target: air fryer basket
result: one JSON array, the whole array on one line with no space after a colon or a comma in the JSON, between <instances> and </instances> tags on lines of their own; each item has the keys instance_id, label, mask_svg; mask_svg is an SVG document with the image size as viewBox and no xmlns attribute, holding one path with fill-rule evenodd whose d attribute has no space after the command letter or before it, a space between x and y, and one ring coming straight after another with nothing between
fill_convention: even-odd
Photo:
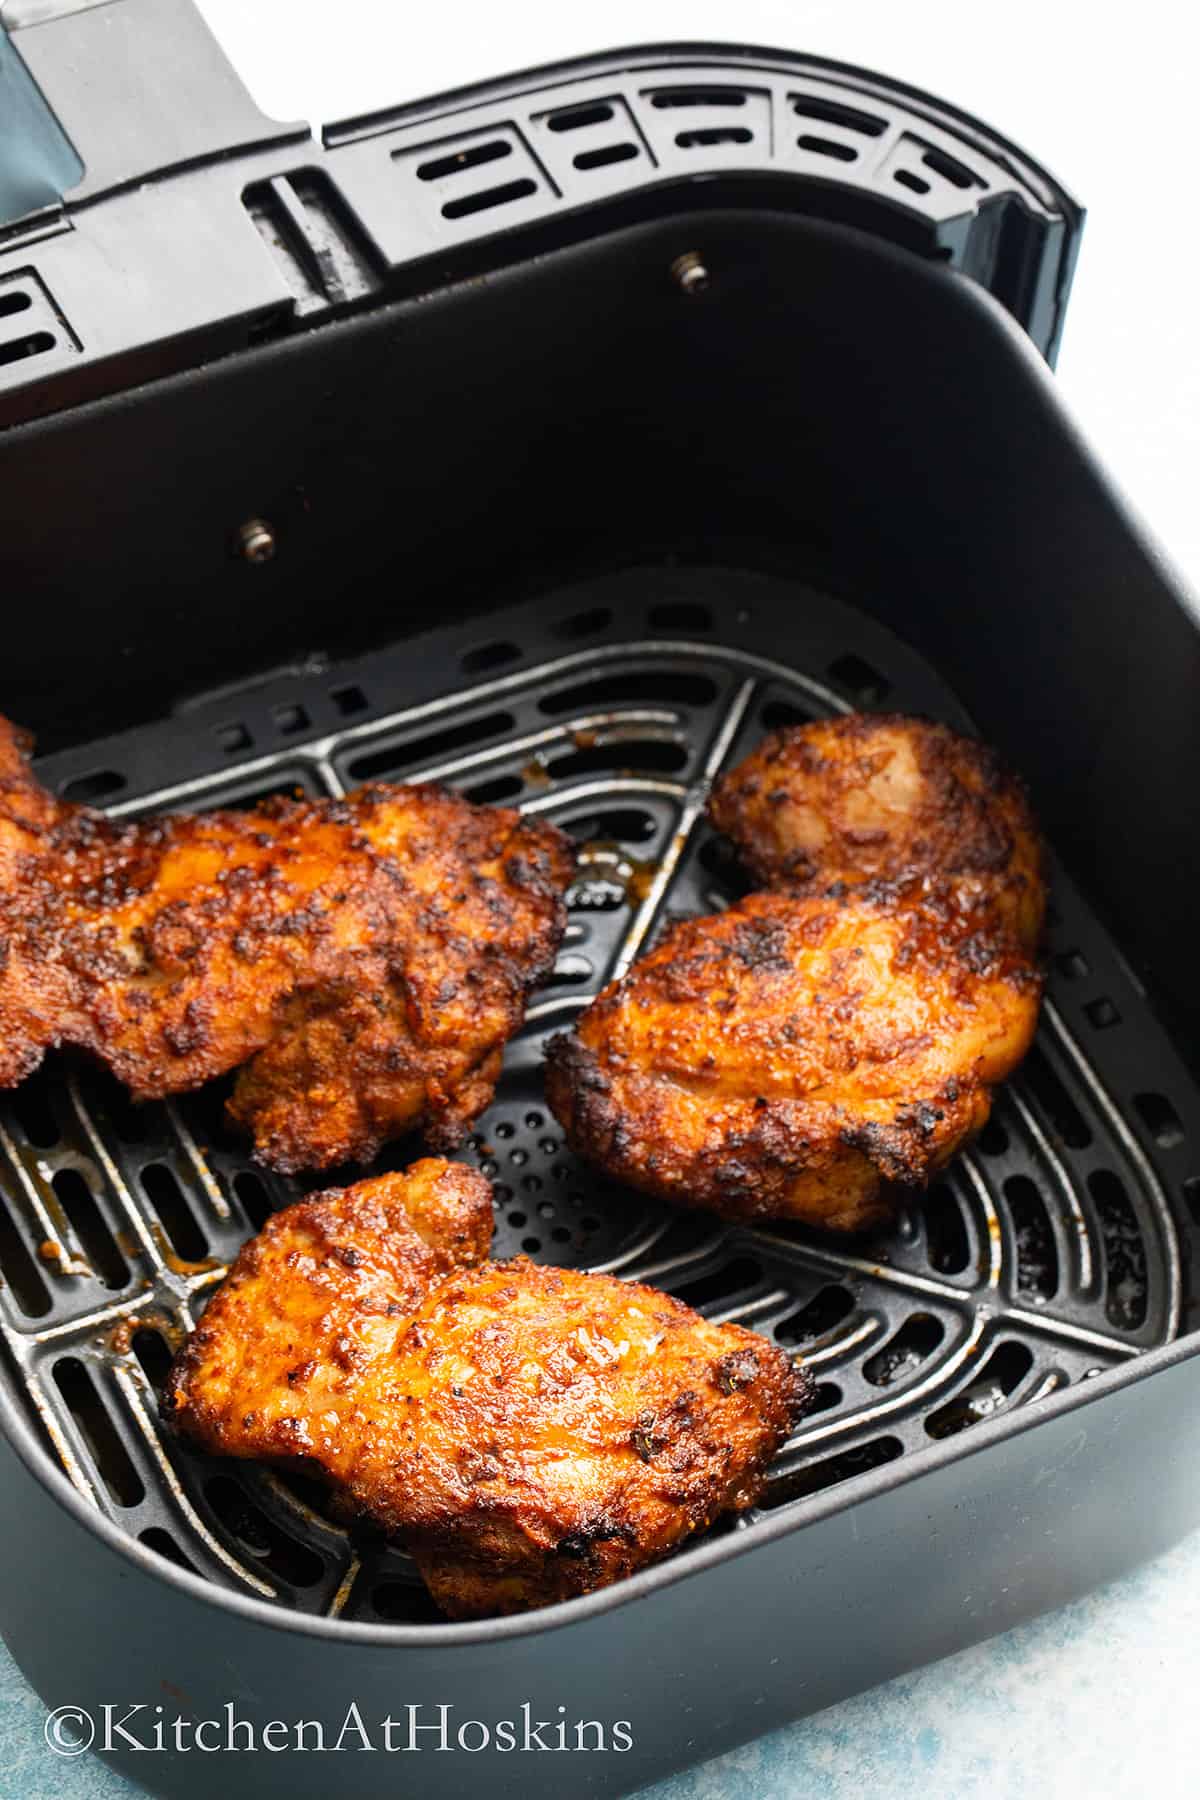
<instances>
[{"instance_id":1,"label":"air fryer basket","mask_svg":"<svg viewBox=\"0 0 1200 1800\"><path fill-rule=\"evenodd\" d=\"M320 149L283 127L136 195L228 236L231 289L257 299L241 317L180 286L119 170L0 245L0 287L52 308L57 349L10 360L0 562L12 620L0 707L42 734L41 778L124 816L426 776L560 821L582 846L566 943L466 1152L496 1183L496 1252L619 1271L776 1337L814 1368L820 1403L779 1457L761 1507L625 1585L528 1618L454 1627L437 1618L399 1550L337 1526L305 1484L180 1452L156 1423L155 1384L241 1240L298 1187L262 1174L220 1118L221 1088L136 1110L102 1073L62 1056L0 1105L1 1542L0 1627L49 1705L181 1701L193 1717L324 1718L448 1704L464 1717L630 1720L635 1747L576 1759L568 1779L621 1790L1064 1599L1167 1543L1199 1518L1194 1348L1200 1123L1193 1048L1200 982L1185 928L1200 855L1191 796L1200 766L1195 622L1076 439L1012 313L1049 354L1059 331L1079 214L1048 176L983 128L875 79L766 54L688 50L618 57L330 132ZM1046 1010L1036 1047L977 1144L888 1231L852 1243L676 1213L600 1180L566 1152L539 1089L541 1043L677 914L727 905L742 878L702 818L707 783L772 725L863 706L923 712L987 734L1026 775L1056 851ZM116 236L181 307L209 306L189 335L118 315L114 295L70 272L101 267ZM399 1775L457 1791L548 1792L564 1779L544 1758L456 1753ZM231 1790L328 1791L321 1757L222 1758ZM130 1770L162 1792L210 1792L207 1759L129 1757ZM395 1790L391 1758L355 1765L364 1793ZM244 554L265 529L274 557Z\"/></svg>"}]
</instances>

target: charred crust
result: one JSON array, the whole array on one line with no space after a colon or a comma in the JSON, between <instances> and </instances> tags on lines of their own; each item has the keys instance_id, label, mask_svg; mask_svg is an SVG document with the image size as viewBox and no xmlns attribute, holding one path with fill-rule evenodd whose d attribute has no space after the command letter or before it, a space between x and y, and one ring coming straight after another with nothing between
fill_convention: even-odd
<instances>
[{"instance_id":1,"label":"charred crust","mask_svg":"<svg viewBox=\"0 0 1200 1800\"><path fill-rule=\"evenodd\" d=\"M562 830L509 809L484 809L435 786L374 786L338 800L273 799L252 810L120 824L43 792L27 769L20 734L0 722L0 832L13 840L0 899L0 1085L14 1085L60 1040L95 1054L140 1098L158 1098L192 1089L234 1067L243 1070L228 1115L254 1136L257 1161L284 1174L369 1158L388 1140L427 1120L438 1148L454 1148L491 1097L502 1046L522 1022L528 996L552 969L566 922L564 894L575 870L575 846Z\"/></svg>"}]
</instances>

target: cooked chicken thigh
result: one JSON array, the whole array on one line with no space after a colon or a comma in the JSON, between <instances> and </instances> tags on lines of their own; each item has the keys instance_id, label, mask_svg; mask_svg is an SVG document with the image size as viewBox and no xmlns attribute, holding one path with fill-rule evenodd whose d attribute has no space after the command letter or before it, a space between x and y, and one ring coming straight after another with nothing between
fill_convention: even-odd
<instances>
[{"instance_id":1,"label":"cooked chicken thigh","mask_svg":"<svg viewBox=\"0 0 1200 1800\"><path fill-rule=\"evenodd\" d=\"M1036 1026L1040 979L1009 932L953 885L912 879L904 884L871 883L827 895L754 894L721 914L681 922L621 980L606 988L569 1032L550 1041L546 1095L573 1148L617 1178L660 1197L738 1218L791 1218L838 1231L864 1228L891 1210L885 1183L923 1184L987 1120L991 1089L1025 1054Z\"/></svg>"},{"instance_id":2,"label":"cooked chicken thigh","mask_svg":"<svg viewBox=\"0 0 1200 1800\"><path fill-rule=\"evenodd\" d=\"M888 1215L896 1184L921 1185L985 1122L994 1086L1021 1061L1036 1028L1041 982L1032 954L1044 907L1040 844L1021 790L987 751L942 727L900 718L850 717L777 733L717 784L709 810L759 876L778 885L715 916L680 923L548 1047L547 1096L573 1148L614 1176L655 1195L736 1218L791 1218L834 1230L858 1230Z\"/></svg>"},{"instance_id":3,"label":"cooked chicken thigh","mask_svg":"<svg viewBox=\"0 0 1200 1800\"><path fill-rule=\"evenodd\" d=\"M918 873L952 878L972 897L978 896L1010 918L1026 946L1036 945L1045 904L1041 844L1021 785L988 747L941 724L901 716L853 714L771 732L751 755L715 783L707 811L715 826L733 840L748 868L766 885L827 886L834 880L854 883Z\"/></svg>"},{"instance_id":4,"label":"cooked chicken thigh","mask_svg":"<svg viewBox=\"0 0 1200 1800\"><path fill-rule=\"evenodd\" d=\"M454 1618L511 1612L592 1591L662 1556L727 1510L745 1507L758 1497L767 1465L810 1399L811 1383L776 1346L737 1325L712 1325L671 1297L612 1277L484 1259L491 1227L490 1189L481 1176L451 1163L429 1162L308 1201L275 1216L242 1253L174 1366L164 1399L165 1414L186 1438L213 1452L286 1463L327 1479L347 1512L367 1517L407 1544L437 1603Z\"/></svg>"},{"instance_id":5,"label":"cooked chicken thigh","mask_svg":"<svg viewBox=\"0 0 1200 1800\"><path fill-rule=\"evenodd\" d=\"M271 800L251 810L115 822L90 809L57 801L39 786L27 765L28 740L0 719L0 1089L20 1083L55 1045L81 1046L105 1062L140 1100L184 1091L243 1064L230 1112L254 1137L260 1162L284 1172L368 1159L387 1140L420 1123L431 1148L452 1149L492 1096L504 1043L522 1023L527 995L551 969L566 921L563 895L575 865L570 841L552 825L524 820L516 811L478 807L435 786L372 786L337 800Z\"/></svg>"}]
</instances>

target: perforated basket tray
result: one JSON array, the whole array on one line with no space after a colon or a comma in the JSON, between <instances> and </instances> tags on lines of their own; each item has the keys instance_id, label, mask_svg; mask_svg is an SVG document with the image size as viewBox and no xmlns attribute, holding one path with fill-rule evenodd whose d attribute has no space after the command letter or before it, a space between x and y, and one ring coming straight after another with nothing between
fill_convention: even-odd
<instances>
[{"instance_id":1,"label":"perforated basket tray","mask_svg":"<svg viewBox=\"0 0 1200 1800\"><path fill-rule=\"evenodd\" d=\"M722 1527L753 1536L764 1516L884 1464L916 1458L1001 1410L1014 1411L1172 1339L1182 1327L1183 1266L1195 1253L1193 1226L1173 1209L1160 1154L1181 1139L1194 1094L1136 987L1063 870L1053 871L1048 997L1035 1051L1002 1093L983 1137L875 1238L843 1243L787 1225L754 1229L675 1210L605 1182L566 1149L541 1094L541 1046L674 915L723 907L744 883L732 855L702 819L709 780L776 724L880 705L967 723L951 693L886 631L831 599L807 592L783 662L746 647L785 590L751 577L643 573L497 616L462 655L464 690L414 707L404 704L412 647L192 709L173 722L48 759L40 773L64 793L117 792L113 813L248 804L267 792L339 793L367 778L444 780L477 801L514 803L562 824L582 846L567 935L554 976L509 1052L497 1098L463 1152L494 1181L497 1253L610 1271L661 1285L715 1319L738 1319L801 1355L818 1378L818 1406L779 1457L761 1507ZM12 1379L78 1491L131 1536L226 1587L348 1620L437 1620L402 1552L331 1523L315 1489L266 1471L182 1453L157 1423L155 1392L169 1358L246 1235L300 1190L257 1169L222 1120L223 1084L167 1104L133 1108L105 1075L55 1057L1 1109L0 1315ZM402 1166L419 1148L404 1141L383 1159Z\"/></svg>"}]
</instances>

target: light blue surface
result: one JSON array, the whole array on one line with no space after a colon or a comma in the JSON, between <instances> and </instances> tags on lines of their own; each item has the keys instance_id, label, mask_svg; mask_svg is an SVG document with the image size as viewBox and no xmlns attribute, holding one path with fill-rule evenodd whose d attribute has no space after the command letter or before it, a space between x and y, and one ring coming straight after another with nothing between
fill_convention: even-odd
<instances>
[{"instance_id":1,"label":"light blue surface","mask_svg":"<svg viewBox=\"0 0 1200 1800\"><path fill-rule=\"evenodd\" d=\"M767 1737L644 1792L642 1800L857 1800L937 1800L985 1795L991 1800L1056 1800L1060 1796L1152 1795L1152 1800L1195 1800L1200 1791L1200 1533L1151 1566L1066 1609ZM73 1762L52 1756L42 1741L43 1708L0 1645L0 1793L8 1800L125 1800L139 1791L88 1756ZM338 1792L351 1797L354 1785L348 1779Z\"/></svg>"}]
</instances>

